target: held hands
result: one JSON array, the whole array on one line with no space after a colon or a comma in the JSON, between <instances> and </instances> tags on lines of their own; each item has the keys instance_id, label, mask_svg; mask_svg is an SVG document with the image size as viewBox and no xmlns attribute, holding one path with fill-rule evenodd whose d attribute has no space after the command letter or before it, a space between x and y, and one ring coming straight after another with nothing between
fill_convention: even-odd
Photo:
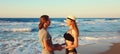
<instances>
[{"instance_id":1,"label":"held hands","mask_svg":"<svg viewBox=\"0 0 120 54\"><path fill-rule=\"evenodd\" d=\"M54 44L54 46L56 49L57 50L61 51L63 48L61 44Z\"/></svg>"},{"instance_id":2,"label":"held hands","mask_svg":"<svg viewBox=\"0 0 120 54\"><path fill-rule=\"evenodd\" d=\"M64 43L61 44L63 48L67 48L66 44Z\"/></svg>"}]
</instances>

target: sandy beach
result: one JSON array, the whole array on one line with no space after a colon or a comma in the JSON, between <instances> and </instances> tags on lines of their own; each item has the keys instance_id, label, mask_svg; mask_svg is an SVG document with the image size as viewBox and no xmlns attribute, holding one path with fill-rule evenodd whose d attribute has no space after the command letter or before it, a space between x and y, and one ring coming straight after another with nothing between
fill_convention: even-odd
<instances>
[{"instance_id":1,"label":"sandy beach","mask_svg":"<svg viewBox=\"0 0 120 54\"><path fill-rule=\"evenodd\" d=\"M80 45L77 49L77 53L80 54L120 54L120 43L112 43L114 44L108 43L98 43L96 44L83 45ZM55 51L55 54L65 54L65 50L64 49L61 51Z\"/></svg>"},{"instance_id":2,"label":"sandy beach","mask_svg":"<svg viewBox=\"0 0 120 54\"><path fill-rule=\"evenodd\" d=\"M83 45L79 45L79 47L77 47L77 53L80 54L98 54L102 52L105 52L109 50L112 45L113 47L113 44L109 43L96 43L94 44ZM61 50L63 51L55 51L55 54L65 54L65 49Z\"/></svg>"},{"instance_id":3,"label":"sandy beach","mask_svg":"<svg viewBox=\"0 0 120 54\"><path fill-rule=\"evenodd\" d=\"M120 54L120 43L114 43L113 47L112 45L111 48L107 51L100 54Z\"/></svg>"}]
</instances>

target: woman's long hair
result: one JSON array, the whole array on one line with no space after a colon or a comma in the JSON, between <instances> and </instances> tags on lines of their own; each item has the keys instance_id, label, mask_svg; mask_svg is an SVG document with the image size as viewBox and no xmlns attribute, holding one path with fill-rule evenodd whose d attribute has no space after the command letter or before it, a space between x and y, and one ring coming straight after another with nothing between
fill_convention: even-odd
<instances>
[{"instance_id":1,"label":"woman's long hair","mask_svg":"<svg viewBox=\"0 0 120 54\"><path fill-rule=\"evenodd\" d=\"M39 29L42 29L44 26L44 22L45 24L48 20L49 22L49 16L47 15L42 15L40 18L40 22L38 26Z\"/></svg>"},{"instance_id":2,"label":"woman's long hair","mask_svg":"<svg viewBox=\"0 0 120 54\"><path fill-rule=\"evenodd\" d=\"M72 20L71 24L73 27L73 28L77 34L77 36L79 36L79 32L76 21L74 20Z\"/></svg>"}]
</instances>

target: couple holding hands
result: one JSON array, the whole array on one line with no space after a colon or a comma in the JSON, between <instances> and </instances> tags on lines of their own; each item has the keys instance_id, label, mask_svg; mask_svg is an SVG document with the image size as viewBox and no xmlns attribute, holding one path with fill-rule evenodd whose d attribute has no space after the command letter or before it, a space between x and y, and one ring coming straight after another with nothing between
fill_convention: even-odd
<instances>
[{"instance_id":1,"label":"couple holding hands","mask_svg":"<svg viewBox=\"0 0 120 54\"><path fill-rule=\"evenodd\" d=\"M48 31L47 30L48 26L49 27L51 21L50 20L48 15L42 15L40 18L40 22L38 26L39 30L38 34L39 38L39 42L41 43L42 49L42 54L54 54L54 51L57 50L61 51L62 49L66 49L66 50L65 54L77 54L77 50L76 49L78 46L78 40L79 32L76 22L76 18L73 16L68 16L65 21L68 27L69 27L65 34L64 33L65 43L61 44L53 44L52 42L52 38Z\"/></svg>"}]
</instances>

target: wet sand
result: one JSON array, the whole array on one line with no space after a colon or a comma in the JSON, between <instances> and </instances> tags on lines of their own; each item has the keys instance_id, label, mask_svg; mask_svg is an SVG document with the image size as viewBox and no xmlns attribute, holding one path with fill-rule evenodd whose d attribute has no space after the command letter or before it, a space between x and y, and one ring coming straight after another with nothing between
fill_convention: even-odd
<instances>
[{"instance_id":1,"label":"wet sand","mask_svg":"<svg viewBox=\"0 0 120 54\"><path fill-rule=\"evenodd\" d=\"M111 48L107 51L99 54L120 54L120 43L112 43L115 45L111 46Z\"/></svg>"},{"instance_id":2,"label":"wet sand","mask_svg":"<svg viewBox=\"0 0 120 54\"><path fill-rule=\"evenodd\" d=\"M111 49L111 45L112 46L114 45L110 43L96 43L96 44L82 45L78 45L80 46L75 49L77 49L77 53L80 54L98 54L104 52L105 52ZM63 51L55 51L55 54L65 54L65 49L61 50Z\"/></svg>"}]
</instances>

